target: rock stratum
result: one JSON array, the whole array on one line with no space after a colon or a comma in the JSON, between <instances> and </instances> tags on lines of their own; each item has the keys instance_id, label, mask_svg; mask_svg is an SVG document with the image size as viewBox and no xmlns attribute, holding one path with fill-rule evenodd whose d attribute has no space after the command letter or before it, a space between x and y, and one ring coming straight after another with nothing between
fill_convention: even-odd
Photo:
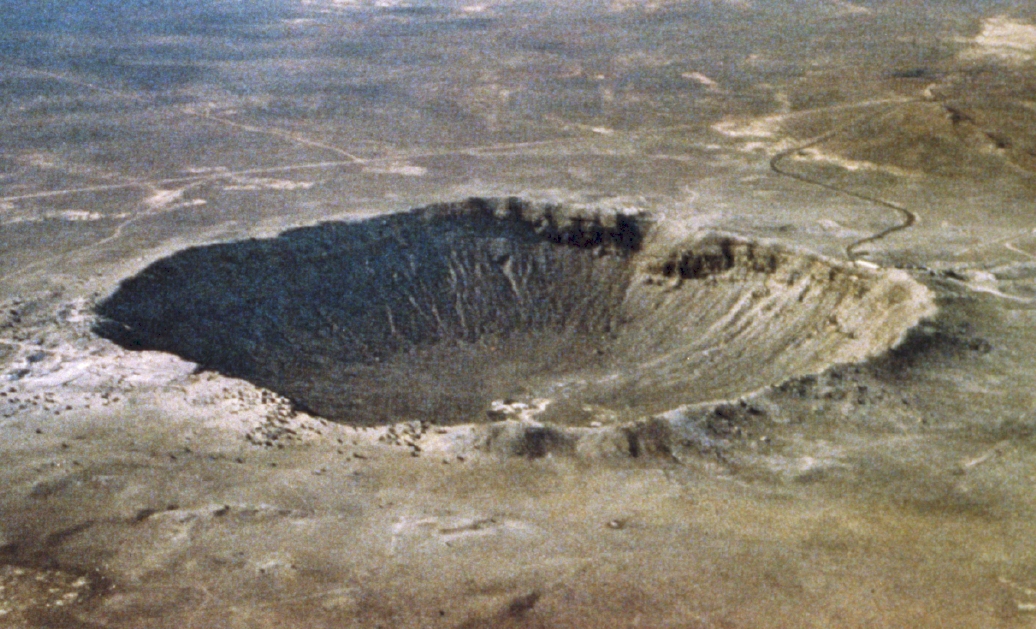
<instances>
[{"instance_id":1,"label":"rock stratum","mask_svg":"<svg viewBox=\"0 0 1036 629\"><path fill-rule=\"evenodd\" d=\"M354 222L332 222L288 231L276 237L193 247L156 262L128 280L98 306L96 332L128 348L170 352L211 369L276 391L310 413L359 426L418 420L447 424L481 421L506 409L533 408L537 419L571 425L635 420L683 406L735 398L836 364L861 361L894 347L912 326L935 311L932 294L904 272L849 263L715 232L676 237L642 214L574 209L510 199L472 199Z\"/></svg>"}]
</instances>

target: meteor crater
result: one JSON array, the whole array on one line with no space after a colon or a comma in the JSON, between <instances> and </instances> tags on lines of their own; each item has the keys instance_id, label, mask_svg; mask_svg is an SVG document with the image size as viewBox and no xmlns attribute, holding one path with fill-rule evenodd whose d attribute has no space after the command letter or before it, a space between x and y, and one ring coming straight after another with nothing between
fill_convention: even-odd
<instances>
[{"instance_id":1,"label":"meteor crater","mask_svg":"<svg viewBox=\"0 0 1036 629\"><path fill-rule=\"evenodd\" d=\"M276 237L193 247L156 262L128 280L98 306L96 332L130 349L168 351L210 369L274 390L314 414L359 426L418 420L449 424L483 421L502 408L536 408L538 419L569 425L637 419L686 405L735 398L794 377L819 372L833 364L859 361L892 348L912 326L935 310L928 290L901 271L868 268L718 232L676 236L645 214L581 210L510 199L472 199L353 222L331 222L288 231Z\"/></svg>"}]
</instances>

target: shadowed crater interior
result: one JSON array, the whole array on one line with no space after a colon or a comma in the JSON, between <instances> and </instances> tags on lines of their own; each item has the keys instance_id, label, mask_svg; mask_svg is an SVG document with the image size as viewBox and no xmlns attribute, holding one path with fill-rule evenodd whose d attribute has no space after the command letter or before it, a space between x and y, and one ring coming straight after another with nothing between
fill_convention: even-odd
<instances>
[{"instance_id":1,"label":"shadowed crater interior","mask_svg":"<svg viewBox=\"0 0 1036 629\"><path fill-rule=\"evenodd\" d=\"M365 425L418 419L441 423L479 421L501 400L525 401L542 412L537 419L573 424L634 419L690 403L730 398L841 362L857 361L890 348L916 322L933 311L928 290L901 272L868 269L721 234L704 234L677 239L641 215L570 210L509 199L472 199L354 222L335 222L287 231L278 237L190 248L156 262L125 282L97 308L96 332L130 349L169 351L205 367L275 390L302 408L331 419Z\"/></svg>"}]
</instances>

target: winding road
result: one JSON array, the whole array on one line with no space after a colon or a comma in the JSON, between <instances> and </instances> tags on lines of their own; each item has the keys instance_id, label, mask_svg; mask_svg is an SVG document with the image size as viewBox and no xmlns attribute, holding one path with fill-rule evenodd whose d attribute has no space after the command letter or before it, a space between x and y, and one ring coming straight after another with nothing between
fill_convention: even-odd
<instances>
[{"instance_id":1,"label":"winding road","mask_svg":"<svg viewBox=\"0 0 1036 629\"><path fill-rule=\"evenodd\" d=\"M850 190L782 168L781 162L786 158L822 143L858 124L875 120L906 104L920 102L913 100L899 101L877 111L854 119L843 125L829 131L802 144L797 145L779 152L770 159L769 166L774 173L871 203L897 212L902 218L902 222L871 235L853 242L846 246L846 255L851 261L859 257L857 250L863 245L880 240L892 234L909 228L918 222L919 218L917 214L903 206L887 200Z\"/></svg>"}]
</instances>

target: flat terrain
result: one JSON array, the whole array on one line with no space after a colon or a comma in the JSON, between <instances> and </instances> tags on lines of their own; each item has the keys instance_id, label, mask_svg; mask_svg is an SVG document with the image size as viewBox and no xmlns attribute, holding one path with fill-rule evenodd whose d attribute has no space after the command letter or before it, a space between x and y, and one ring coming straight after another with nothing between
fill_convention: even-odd
<instances>
[{"instance_id":1,"label":"flat terrain","mask_svg":"<svg viewBox=\"0 0 1036 629\"><path fill-rule=\"evenodd\" d=\"M1023 1L629 0L602 2L283 0L176 2L132 0L0 3L0 627L392 627L1036 627L1036 246L1036 8ZM329 221L356 221L469 197L521 199L583 211L649 216L673 243L715 231L860 274L892 273L924 287L936 307L892 349L840 354L834 365L796 370L725 400L688 410L694 395L674 392L666 419L701 428L688 437L651 432L663 424L604 403L581 405L578 426L555 433L535 423L539 401L504 401L463 421L427 417L335 423L230 369L113 341L100 333L98 309L126 280L184 249L269 238ZM244 297L201 275L191 278L215 296L190 307ZM835 315L818 329L852 337ZM764 328L763 310L734 309ZM168 321L182 324L167 293ZM258 329L242 318L227 329Z\"/></svg>"}]
</instances>

